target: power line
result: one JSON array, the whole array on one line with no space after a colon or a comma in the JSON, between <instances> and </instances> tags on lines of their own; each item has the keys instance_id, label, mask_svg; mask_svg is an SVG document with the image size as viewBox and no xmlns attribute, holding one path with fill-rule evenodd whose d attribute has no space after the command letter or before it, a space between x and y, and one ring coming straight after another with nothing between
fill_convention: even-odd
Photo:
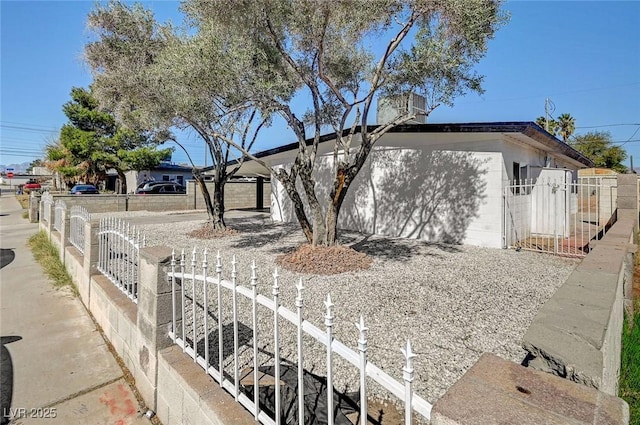
<instances>
[{"instance_id":1,"label":"power line","mask_svg":"<svg viewBox=\"0 0 640 425\"><path fill-rule=\"evenodd\" d=\"M47 134L53 133L58 131L58 129L50 129L48 130L31 127L18 126L10 125L0 124L0 127L3 128L7 129L25 131L32 132L49 133Z\"/></svg>"},{"instance_id":2,"label":"power line","mask_svg":"<svg viewBox=\"0 0 640 425\"><path fill-rule=\"evenodd\" d=\"M624 126L640 126L640 123L630 123L626 124L609 124L590 126L582 126L576 127L576 129L587 128L596 128L605 127Z\"/></svg>"},{"instance_id":3,"label":"power line","mask_svg":"<svg viewBox=\"0 0 640 425\"><path fill-rule=\"evenodd\" d=\"M51 129L55 129L55 130L59 129L59 126L55 125L45 125L30 123L13 122L9 121L1 121L0 119L0 125L7 124L5 125L10 125L28 127L32 128Z\"/></svg>"},{"instance_id":4,"label":"power line","mask_svg":"<svg viewBox=\"0 0 640 425\"><path fill-rule=\"evenodd\" d=\"M638 127L637 127L633 134L629 137L630 138L619 146L621 146L632 141L633 137L640 131L640 126Z\"/></svg>"},{"instance_id":5,"label":"power line","mask_svg":"<svg viewBox=\"0 0 640 425\"><path fill-rule=\"evenodd\" d=\"M7 154L5 155L22 154L42 155L43 155L43 151L20 150L8 150L0 149L0 153Z\"/></svg>"},{"instance_id":6,"label":"power line","mask_svg":"<svg viewBox=\"0 0 640 425\"><path fill-rule=\"evenodd\" d=\"M640 139L631 139L627 140L623 140L613 141L610 143L615 144L617 144L618 143L622 145L626 143L635 143L640 142Z\"/></svg>"}]
</instances>

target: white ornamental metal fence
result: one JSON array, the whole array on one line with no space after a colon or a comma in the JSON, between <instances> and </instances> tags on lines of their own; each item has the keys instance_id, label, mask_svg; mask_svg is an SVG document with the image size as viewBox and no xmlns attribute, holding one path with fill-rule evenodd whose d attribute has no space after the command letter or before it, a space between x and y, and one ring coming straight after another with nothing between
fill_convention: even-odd
<instances>
[{"instance_id":1,"label":"white ornamental metal fence","mask_svg":"<svg viewBox=\"0 0 640 425\"><path fill-rule=\"evenodd\" d=\"M67 208L66 203L61 199L55 201L54 221L53 226L54 230L60 232L62 229L63 220L63 216Z\"/></svg>"},{"instance_id":2,"label":"white ornamental metal fence","mask_svg":"<svg viewBox=\"0 0 640 425\"><path fill-rule=\"evenodd\" d=\"M589 241L601 239L615 219L617 189L614 179L582 179L578 181L541 178L537 179L515 181L506 187L503 195L504 217L504 247L542 252L571 257L584 257L590 250Z\"/></svg>"},{"instance_id":3,"label":"white ornamental metal fence","mask_svg":"<svg viewBox=\"0 0 640 425\"><path fill-rule=\"evenodd\" d=\"M98 270L112 282L132 300L137 303L138 289L139 250L145 246L146 238L135 227L124 221L113 217L100 219L98 235L99 241Z\"/></svg>"},{"instance_id":4,"label":"white ornamental metal fence","mask_svg":"<svg viewBox=\"0 0 640 425\"><path fill-rule=\"evenodd\" d=\"M53 195L52 194L48 192L44 192L41 197L41 201L43 204L43 213L44 217L42 217L43 222L44 221L48 221L50 220L51 212L51 208L53 207L54 203Z\"/></svg>"},{"instance_id":5,"label":"white ornamental metal fence","mask_svg":"<svg viewBox=\"0 0 640 425\"><path fill-rule=\"evenodd\" d=\"M70 212L70 219L69 224L70 228L69 235L70 243L84 255L85 233L85 226L86 222L90 221L90 214L85 207L76 205L71 207Z\"/></svg>"},{"instance_id":6,"label":"white ornamental metal fence","mask_svg":"<svg viewBox=\"0 0 640 425\"><path fill-rule=\"evenodd\" d=\"M337 361L349 363L358 370L360 392L354 397L360 424L367 424L367 382L370 378L400 400L405 406L405 424L411 424L415 413L429 420L432 405L412 391L414 376L413 360L415 356L408 340L405 348L397 351L404 354L403 383L399 382L372 363L367 360L367 328L362 317L355 325L358 329L357 352L348 347L333 336L334 307L329 294L325 301L324 330L304 319L303 287L301 278L296 288L295 312L280 305L280 289L277 268L273 275L272 298L257 293L256 265L252 264L249 286L238 285L235 255L232 262L231 280L223 279L220 253L218 251L214 270L209 266L206 248L199 258L195 247L189 259L184 251L177 257L174 250L168 275L172 288L172 329L169 333L170 338L239 402L262 424L309 423L314 415L325 418L328 424L332 425L339 409L339 394L334 394L334 368ZM304 367L306 352L303 348L316 341L326 353L326 378L314 375ZM317 406L324 407L325 411L318 411Z\"/></svg>"}]
</instances>

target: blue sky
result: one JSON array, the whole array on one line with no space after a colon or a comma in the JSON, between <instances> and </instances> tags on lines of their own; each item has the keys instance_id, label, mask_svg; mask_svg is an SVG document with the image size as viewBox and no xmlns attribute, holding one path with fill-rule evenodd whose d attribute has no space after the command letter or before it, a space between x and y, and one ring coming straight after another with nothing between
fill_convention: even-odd
<instances>
[{"instance_id":1,"label":"blue sky","mask_svg":"<svg viewBox=\"0 0 640 425\"><path fill-rule=\"evenodd\" d=\"M549 97L555 106L554 116L567 112L575 117L579 134L594 130L610 131L614 141L623 146L634 159L634 166L640 164L640 1L509 1L504 5L511 15L511 21L500 30L490 44L488 53L476 69L485 76L485 94L460 97L453 108L442 107L435 110L427 121L434 123L445 122L531 121L544 114L545 98ZM86 16L95 3L91 1L2 1L0 5L1 67L0 164L22 163L41 157L44 145L56 138L58 129L67 121L61 109L68 100L71 87L90 85L91 74L82 60L83 45L91 38L86 29ZM144 5L153 9L158 20L179 23L178 3L171 1L145 1ZM293 133L278 127L266 131L255 147L260 150L293 141ZM183 140L198 163L203 164L203 147L194 137ZM177 150L173 158L175 162L186 162L186 156Z\"/></svg>"}]
</instances>

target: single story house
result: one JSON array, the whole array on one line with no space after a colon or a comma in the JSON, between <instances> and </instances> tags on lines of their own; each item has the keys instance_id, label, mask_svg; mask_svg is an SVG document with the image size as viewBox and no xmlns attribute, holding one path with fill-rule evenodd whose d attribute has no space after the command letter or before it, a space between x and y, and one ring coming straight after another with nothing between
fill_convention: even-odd
<instances>
[{"instance_id":1,"label":"single story house","mask_svg":"<svg viewBox=\"0 0 640 425\"><path fill-rule=\"evenodd\" d=\"M397 126L379 139L365 164L350 188L340 213L338 224L339 228L373 234L500 248L504 246L505 221L504 192L510 182L543 177L555 177L567 180L576 178L577 170L594 166L591 161L573 148L550 134L533 122L490 122L486 123L415 124ZM319 145L315 173L317 183L316 190L321 200L326 199L332 180L334 137L330 134L323 136ZM291 203L284 189L277 179L271 178L271 216L276 221L296 221ZM297 153L297 143L287 145L255 154L273 168L290 166ZM255 161L246 161L237 174L247 176L264 176L268 171Z\"/></svg>"},{"instance_id":2,"label":"single story house","mask_svg":"<svg viewBox=\"0 0 640 425\"><path fill-rule=\"evenodd\" d=\"M148 181L173 181L185 186L187 181L193 179L193 167L189 166L175 164L168 162L163 162L157 167L151 170L133 171L129 171L125 173L127 186L127 191L131 193L135 192L137 186L142 183Z\"/></svg>"}]
</instances>

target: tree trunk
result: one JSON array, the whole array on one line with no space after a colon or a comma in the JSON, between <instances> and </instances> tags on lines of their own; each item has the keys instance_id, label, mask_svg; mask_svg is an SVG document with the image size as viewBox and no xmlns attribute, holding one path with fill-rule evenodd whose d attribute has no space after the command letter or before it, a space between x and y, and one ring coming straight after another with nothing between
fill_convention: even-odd
<instances>
[{"instance_id":1,"label":"tree trunk","mask_svg":"<svg viewBox=\"0 0 640 425\"><path fill-rule=\"evenodd\" d=\"M327 246L335 246L337 243L337 221L341 205L336 205L330 200L326 216L326 234Z\"/></svg>"},{"instance_id":2,"label":"tree trunk","mask_svg":"<svg viewBox=\"0 0 640 425\"><path fill-rule=\"evenodd\" d=\"M342 167L338 166L334 183L332 190L329 196L329 201L327 206L326 223L326 238L328 246L335 246L337 243L337 222L342 204L348 188L348 181L351 180L346 178L345 173Z\"/></svg>"},{"instance_id":3,"label":"tree trunk","mask_svg":"<svg viewBox=\"0 0 640 425\"><path fill-rule=\"evenodd\" d=\"M210 224L216 229L224 229L224 222L222 218L223 210L216 210L212 202L210 194L203 178L199 173L194 173L194 178L198 184L200 188L207 211Z\"/></svg>"},{"instance_id":4,"label":"tree trunk","mask_svg":"<svg viewBox=\"0 0 640 425\"><path fill-rule=\"evenodd\" d=\"M300 196L295 187L295 183L285 171L282 171L274 175L282 184L292 202L295 215L308 242L312 244L313 238L313 228L309 222L304 209L304 205Z\"/></svg>"},{"instance_id":5,"label":"tree trunk","mask_svg":"<svg viewBox=\"0 0 640 425\"><path fill-rule=\"evenodd\" d=\"M313 222L311 244L314 246L327 246L327 237L324 216L321 205L317 198L315 190L315 182L312 176L312 166L310 170L309 167L301 166L299 176L303 186L304 190L312 216Z\"/></svg>"},{"instance_id":6,"label":"tree trunk","mask_svg":"<svg viewBox=\"0 0 640 425\"><path fill-rule=\"evenodd\" d=\"M338 237L337 226L337 222L341 208L349 187L351 183L361 168L364 161L361 161L350 167L345 164L340 164L337 166L336 175L332 189L330 193L327 207L326 222L326 245L331 246L336 246Z\"/></svg>"},{"instance_id":7,"label":"tree trunk","mask_svg":"<svg viewBox=\"0 0 640 425\"><path fill-rule=\"evenodd\" d=\"M211 218L213 228L218 229L225 229L226 225L224 221L224 213L225 209L224 204L224 187L226 182L224 179L219 181L214 181L213 211L213 215Z\"/></svg>"}]
</instances>

